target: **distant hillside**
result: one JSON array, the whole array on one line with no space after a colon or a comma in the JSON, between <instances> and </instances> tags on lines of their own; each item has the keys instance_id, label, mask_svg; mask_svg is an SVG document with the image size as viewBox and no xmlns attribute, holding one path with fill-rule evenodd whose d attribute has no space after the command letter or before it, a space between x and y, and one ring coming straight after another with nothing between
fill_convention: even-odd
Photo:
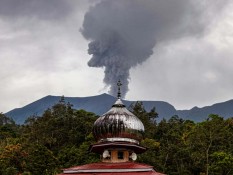
<instances>
[{"instance_id":1,"label":"distant hillside","mask_svg":"<svg viewBox=\"0 0 233 175\"><path fill-rule=\"evenodd\" d=\"M195 107L189 110L177 110L177 115L185 119L190 119L198 122L202 121L207 118L209 114L217 114L225 118L233 117L233 100L231 100L224 102L215 104L211 106L207 106L202 108Z\"/></svg>"},{"instance_id":2,"label":"distant hillside","mask_svg":"<svg viewBox=\"0 0 233 175\"><path fill-rule=\"evenodd\" d=\"M217 114L226 118L233 117L233 100L231 100L226 102L215 104L214 105L201 108L195 107L189 110L177 110L170 104L166 102L160 101L142 101L144 106L146 110L149 110L156 106L156 110L159 114L159 121L163 118L169 119L172 115L177 115L185 119L189 119L198 122L202 121L207 118L209 114ZM101 115L106 112L110 109L112 104L115 102L116 98L110 95L106 94L102 94L97 96L85 97L65 97L65 101L73 104L73 108L78 109L84 109L84 110L96 113L97 115ZM41 116L45 110L51 107L59 101L61 97L59 96L47 96L40 99L21 108L17 108L10 111L5 114L10 117L11 117L19 124L23 124L26 119L30 116L34 115ZM124 101L123 99L124 104L128 107L128 106L135 101Z\"/></svg>"},{"instance_id":3,"label":"distant hillside","mask_svg":"<svg viewBox=\"0 0 233 175\"><path fill-rule=\"evenodd\" d=\"M70 103L73 104L73 108L78 109L83 109L87 111L93 112L98 115L101 115L108 111L111 107L114 102L115 102L116 98L110 95L106 94L100 94L102 95L87 97L65 97L65 101ZM43 112L47 109L51 107L59 101L61 97L59 96L47 96L27 105L21 108L17 108L10 111L6 113L6 115L12 118L17 122L15 123L22 124L29 116L36 115L41 116ZM174 107L168 103L160 101L143 101L143 104L146 110L149 110L156 106L156 110L159 114L159 116L164 117L169 117L173 115L176 111ZM134 101L124 101L123 99L124 104L128 107Z\"/></svg>"}]
</instances>

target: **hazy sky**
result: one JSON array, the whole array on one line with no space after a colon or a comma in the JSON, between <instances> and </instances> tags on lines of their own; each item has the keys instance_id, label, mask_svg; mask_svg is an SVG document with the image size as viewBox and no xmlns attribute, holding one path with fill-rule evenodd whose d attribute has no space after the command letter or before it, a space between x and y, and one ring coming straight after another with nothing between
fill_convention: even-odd
<instances>
[{"instance_id":1,"label":"hazy sky","mask_svg":"<svg viewBox=\"0 0 233 175\"><path fill-rule=\"evenodd\" d=\"M14 108L22 107L45 96L50 95L80 97L97 95L103 93L107 93L110 89L103 83L104 75L104 68L94 68L87 65L92 56L87 53L89 41L84 38L80 31L83 27L84 16L92 5L90 13L101 0L0 0L0 61L1 65L0 72L0 112L6 112ZM151 10L152 19L154 14L157 24L149 30L158 30L151 33L156 40L152 55L141 63L130 68L129 91L126 95L126 100L152 100L169 102L178 109L187 109L197 106L211 105L217 102L222 102L233 98L233 2L226 0L177 0L176 7L173 0L155 0L154 7L150 5L151 0L132 0L140 3ZM102 15L97 10L94 15ZM125 15L127 19L127 9ZM111 20L111 16L107 19Z\"/></svg>"}]
</instances>

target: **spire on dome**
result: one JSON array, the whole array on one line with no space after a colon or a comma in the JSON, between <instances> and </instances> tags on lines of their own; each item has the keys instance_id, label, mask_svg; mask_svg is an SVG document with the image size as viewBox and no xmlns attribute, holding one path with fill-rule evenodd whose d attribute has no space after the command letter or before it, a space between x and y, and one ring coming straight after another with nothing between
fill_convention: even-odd
<instances>
[{"instance_id":1,"label":"spire on dome","mask_svg":"<svg viewBox=\"0 0 233 175\"><path fill-rule=\"evenodd\" d=\"M121 91L120 86L121 88L122 84L120 80L119 79L117 83L118 89L118 96L117 94L118 99L121 99Z\"/></svg>"}]
</instances>

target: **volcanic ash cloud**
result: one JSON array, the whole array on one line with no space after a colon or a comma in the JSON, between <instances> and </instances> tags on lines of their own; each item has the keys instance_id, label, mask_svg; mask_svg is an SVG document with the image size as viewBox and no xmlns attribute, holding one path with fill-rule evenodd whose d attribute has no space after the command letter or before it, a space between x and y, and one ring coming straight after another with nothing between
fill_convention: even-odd
<instances>
[{"instance_id":1,"label":"volcanic ash cloud","mask_svg":"<svg viewBox=\"0 0 233 175\"><path fill-rule=\"evenodd\" d=\"M140 0L102 0L90 9L85 15L81 32L86 39L90 41L88 52L93 57L88 61L88 66L93 67L103 67L105 75L103 82L110 87L109 93L112 95L116 95L117 91L116 82L120 79L123 85L122 90L122 97L124 98L128 90L128 87L130 75L130 68L134 67L148 59L153 53L153 49L157 43L172 40L191 35L198 35L202 33L205 26L203 22L201 6L197 6L199 0Z\"/></svg>"}]
</instances>

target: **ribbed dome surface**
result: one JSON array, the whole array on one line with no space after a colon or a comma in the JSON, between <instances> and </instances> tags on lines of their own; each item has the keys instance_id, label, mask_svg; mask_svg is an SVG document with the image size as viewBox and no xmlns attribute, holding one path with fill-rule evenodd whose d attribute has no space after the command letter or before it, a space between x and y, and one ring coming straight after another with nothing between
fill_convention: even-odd
<instances>
[{"instance_id":1,"label":"ribbed dome surface","mask_svg":"<svg viewBox=\"0 0 233 175\"><path fill-rule=\"evenodd\" d=\"M97 141L120 141L137 143L138 144L141 139L142 139L144 131L144 126L142 122L133 114L129 111L127 110L125 106L120 99L118 99L109 111L95 121L93 129L93 134Z\"/></svg>"}]
</instances>

